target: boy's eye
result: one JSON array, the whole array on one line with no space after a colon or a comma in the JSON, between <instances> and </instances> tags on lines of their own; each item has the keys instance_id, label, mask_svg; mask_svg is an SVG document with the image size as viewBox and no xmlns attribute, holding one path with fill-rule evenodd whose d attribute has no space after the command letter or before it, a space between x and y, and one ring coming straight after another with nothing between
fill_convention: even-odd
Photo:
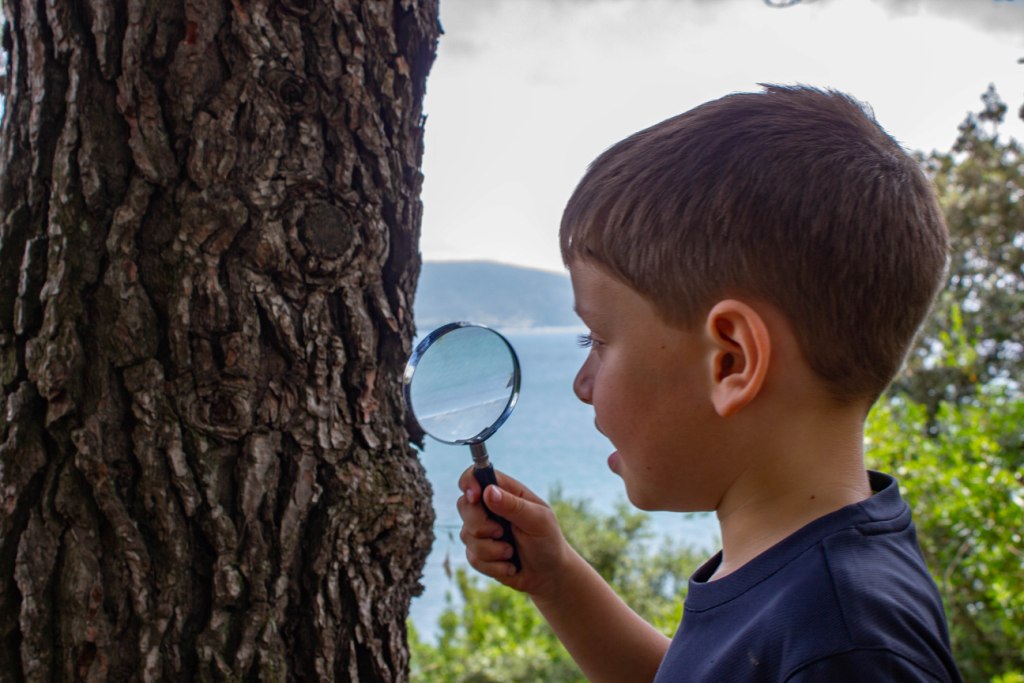
<instances>
[{"instance_id":1,"label":"boy's eye","mask_svg":"<svg viewBox=\"0 0 1024 683\"><path fill-rule=\"evenodd\" d=\"M593 346L594 342L592 335L588 333L589 334L582 334L577 336L577 345L581 348L590 348Z\"/></svg>"}]
</instances>

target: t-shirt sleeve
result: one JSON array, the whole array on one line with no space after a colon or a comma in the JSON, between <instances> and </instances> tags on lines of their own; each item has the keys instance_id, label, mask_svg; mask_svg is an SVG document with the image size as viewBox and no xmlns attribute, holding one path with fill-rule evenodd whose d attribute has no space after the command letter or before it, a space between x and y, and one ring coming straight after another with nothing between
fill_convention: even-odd
<instances>
[{"instance_id":1,"label":"t-shirt sleeve","mask_svg":"<svg viewBox=\"0 0 1024 683\"><path fill-rule=\"evenodd\" d=\"M818 683L825 680L831 683L862 683L866 681L886 681L916 683L942 683L949 680L921 668L909 660L889 650L881 649L854 650L820 659L797 670L785 679L788 683Z\"/></svg>"}]
</instances>

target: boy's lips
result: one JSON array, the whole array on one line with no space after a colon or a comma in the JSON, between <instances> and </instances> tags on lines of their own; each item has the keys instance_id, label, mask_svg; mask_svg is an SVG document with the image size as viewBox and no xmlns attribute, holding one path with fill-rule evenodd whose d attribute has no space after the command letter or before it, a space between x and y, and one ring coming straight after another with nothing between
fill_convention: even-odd
<instances>
[{"instance_id":1,"label":"boy's lips","mask_svg":"<svg viewBox=\"0 0 1024 683\"><path fill-rule=\"evenodd\" d=\"M619 456L618 451L614 450L608 457L607 463L610 470L614 473L618 474ZM607 436L603 431L595 417L594 423L595 429L600 433L607 438Z\"/></svg>"},{"instance_id":2,"label":"boy's lips","mask_svg":"<svg viewBox=\"0 0 1024 683\"><path fill-rule=\"evenodd\" d=\"M609 455L607 460L609 469L615 474L619 474L618 470L619 462L619 452L616 450Z\"/></svg>"}]
</instances>

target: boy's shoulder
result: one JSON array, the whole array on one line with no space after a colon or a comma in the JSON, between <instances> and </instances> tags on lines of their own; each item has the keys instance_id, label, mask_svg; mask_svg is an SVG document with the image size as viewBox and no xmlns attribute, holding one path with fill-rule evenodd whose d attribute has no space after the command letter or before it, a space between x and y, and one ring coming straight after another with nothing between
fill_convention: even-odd
<instances>
[{"instance_id":1,"label":"boy's shoulder","mask_svg":"<svg viewBox=\"0 0 1024 683\"><path fill-rule=\"evenodd\" d=\"M715 569L715 559L696 572L690 583L681 626L664 661L658 681L677 680L680 671L700 672L688 680L852 680L868 672L890 671L899 680L959 681L950 651L941 601L921 555L910 513L891 477L872 473L875 496L816 520L735 572L717 581L705 581Z\"/></svg>"}]
</instances>

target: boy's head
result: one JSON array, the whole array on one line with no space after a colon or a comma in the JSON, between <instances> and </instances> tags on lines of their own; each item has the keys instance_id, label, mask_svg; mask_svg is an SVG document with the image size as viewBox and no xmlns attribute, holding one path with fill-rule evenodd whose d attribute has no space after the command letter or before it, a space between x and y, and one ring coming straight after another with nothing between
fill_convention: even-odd
<instances>
[{"instance_id":1,"label":"boy's head","mask_svg":"<svg viewBox=\"0 0 1024 683\"><path fill-rule=\"evenodd\" d=\"M806 361L838 401L874 401L896 373L944 277L949 237L931 185L917 164L856 102L843 94L802 87L765 86L765 92L733 94L705 104L637 133L612 147L595 160L569 200L562 219L560 238L565 263L582 260L602 266L651 301L666 321L686 327L697 325L716 302L726 297L766 301L787 315Z\"/></svg>"}]
</instances>

